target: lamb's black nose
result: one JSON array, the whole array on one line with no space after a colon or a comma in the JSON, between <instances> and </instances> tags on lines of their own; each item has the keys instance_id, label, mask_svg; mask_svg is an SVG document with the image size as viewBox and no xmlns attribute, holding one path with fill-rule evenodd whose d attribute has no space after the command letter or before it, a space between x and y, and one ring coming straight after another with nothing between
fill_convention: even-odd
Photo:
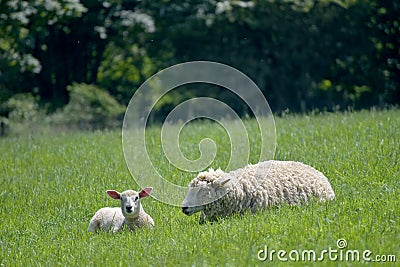
<instances>
[{"instance_id":1,"label":"lamb's black nose","mask_svg":"<svg viewBox=\"0 0 400 267\"><path fill-rule=\"evenodd\" d=\"M132 212L132 207L130 206L126 206L126 209L128 213Z\"/></svg>"},{"instance_id":2,"label":"lamb's black nose","mask_svg":"<svg viewBox=\"0 0 400 267\"><path fill-rule=\"evenodd\" d=\"M182 207L182 212L186 214L188 214L189 213L188 208L189 207Z\"/></svg>"}]
</instances>

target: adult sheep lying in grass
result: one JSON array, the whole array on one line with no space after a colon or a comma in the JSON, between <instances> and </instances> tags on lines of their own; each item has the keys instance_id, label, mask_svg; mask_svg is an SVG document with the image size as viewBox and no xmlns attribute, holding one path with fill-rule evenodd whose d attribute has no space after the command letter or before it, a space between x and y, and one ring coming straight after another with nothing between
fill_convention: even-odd
<instances>
[{"instance_id":1,"label":"adult sheep lying in grass","mask_svg":"<svg viewBox=\"0 0 400 267\"><path fill-rule=\"evenodd\" d=\"M121 193L114 190L107 190L107 194L114 199L119 199L122 207L107 207L99 209L91 219L88 229L89 232L97 232L98 230L111 231L115 233L119 231L126 225L132 231L138 228L145 227L154 227L154 222L152 217L145 212L141 204L140 199L148 196L152 192L152 187L142 189L139 193L133 190L127 190Z\"/></svg>"},{"instance_id":2,"label":"adult sheep lying in grass","mask_svg":"<svg viewBox=\"0 0 400 267\"><path fill-rule=\"evenodd\" d=\"M319 171L312 167L299 162L287 161L279 161L271 160L252 165L250 164L243 168L226 173L220 169L207 171L199 173L197 177L190 182L188 192L182 204L182 211L187 215L191 215L197 212L201 212L200 219L200 224L209 221L214 221L220 218L228 216L234 213L242 213L248 210L255 212L259 210L286 203L291 204L300 204L314 198L322 201L335 199L334 192L327 178Z\"/></svg>"}]
</instances>

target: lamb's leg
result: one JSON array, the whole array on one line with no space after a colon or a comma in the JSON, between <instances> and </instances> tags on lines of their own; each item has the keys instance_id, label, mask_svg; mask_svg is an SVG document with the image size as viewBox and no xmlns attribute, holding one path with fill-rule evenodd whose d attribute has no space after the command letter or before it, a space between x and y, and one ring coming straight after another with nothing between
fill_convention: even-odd
<instances>
[{"instance_id":1,"label":"lamb's leg","mask_svg":"<svg viewBox=\"0 0 400 267\"><path fill-rule=\"evenodd\" d=\"M88 232L96 233L99 228L99 222L95 220L91 220L88 228Z\"/></svg>"},{"instance_id":2,"label":"lamb's leg","mask_svg":"<svg viewBox=\"0 0 400 267\"><path fill-rule=\"evenodd\" d=\"M114 233L114 234L120 231L123 227L125 223L123 222L124 223L115 222L115 220L112 228L112 233Z\"/></svg>"}]
</instances>

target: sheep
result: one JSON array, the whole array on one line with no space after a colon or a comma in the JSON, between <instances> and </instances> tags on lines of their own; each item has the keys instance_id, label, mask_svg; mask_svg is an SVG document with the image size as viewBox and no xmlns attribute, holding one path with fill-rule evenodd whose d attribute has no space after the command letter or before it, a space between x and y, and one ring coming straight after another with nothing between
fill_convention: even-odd
<instances>
[{"instance_id":1,"label":"sheep","mask_svg":"<svg viewBox=\"0 0 400 267\"><path fill-rule=\"evenodd\" d=\"M146 197L151 193L152 189L151 187L147 187L138 192L131 190L127 190L121 193L114 190L106 190L107 194L114 199L119 199L122 207L107 207L99 209L94 215L90 221L88 229L88 232L97 232L98 230L111 231L115 233L121 230L125 224L132 231L138 228L145 227L153 228L154 224L152 217L145 212L140 202L140 199Z\"/></svg>"},{"instance_id":2,"label":"sheep","mask_svg":"<svg viewBox=\"0 0 400 267\"><path fill-rule=\"evenodd\" d=\"M254 213L260 210L286 203L292 205L300 204L314 198L322 201L335 199L335 194L327 178L319 171L310 166L300 162L271 160L252 165L250 164L240 169L226 173L220 169L201 172L190 182L188 192L182 203L182 212L188 216L200 211L200 223L211 222L235 213L243 213L248 210Z\"/></svg>"}]
</instances>

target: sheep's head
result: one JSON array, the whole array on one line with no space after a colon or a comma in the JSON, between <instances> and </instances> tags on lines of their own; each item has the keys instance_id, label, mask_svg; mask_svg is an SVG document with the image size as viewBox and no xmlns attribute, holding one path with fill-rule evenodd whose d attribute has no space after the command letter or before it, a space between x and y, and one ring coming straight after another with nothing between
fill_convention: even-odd
<instances>
[{"instance_id":1,"label":"sheep's head","mask_svg":"<svg viewBox=\"0 0 400 267\"><path fill-rule=\"evenodd\" d=\"M207 204L211 203L224 196L228 191L229 186L227 186L228 182L232 179L228 175L224 174L221 170L217 170L218 174L216 179L214 174L212 179L206 179L205 173L200 173L189 185L189 189L187 194L182 204L182 211L187 215L191 215L195 213L203 210Z\"/></svg>"},{"instance_id":2,"label":"sheep's head","mask_svg":"<svg viewBox=\"0 0 400 267\"><path fill-rule=\"evenodd\" d=\"M140 199L146 197L151 194L152 188L150 187L142 189L139 193L133 190L127 190L121 193L115 190L107 190L107 194L114 199L119 199L121 204L121 208L123 215L127 218L134 218L138 216L141 209Z\"/></svg>"}]
</instances>

